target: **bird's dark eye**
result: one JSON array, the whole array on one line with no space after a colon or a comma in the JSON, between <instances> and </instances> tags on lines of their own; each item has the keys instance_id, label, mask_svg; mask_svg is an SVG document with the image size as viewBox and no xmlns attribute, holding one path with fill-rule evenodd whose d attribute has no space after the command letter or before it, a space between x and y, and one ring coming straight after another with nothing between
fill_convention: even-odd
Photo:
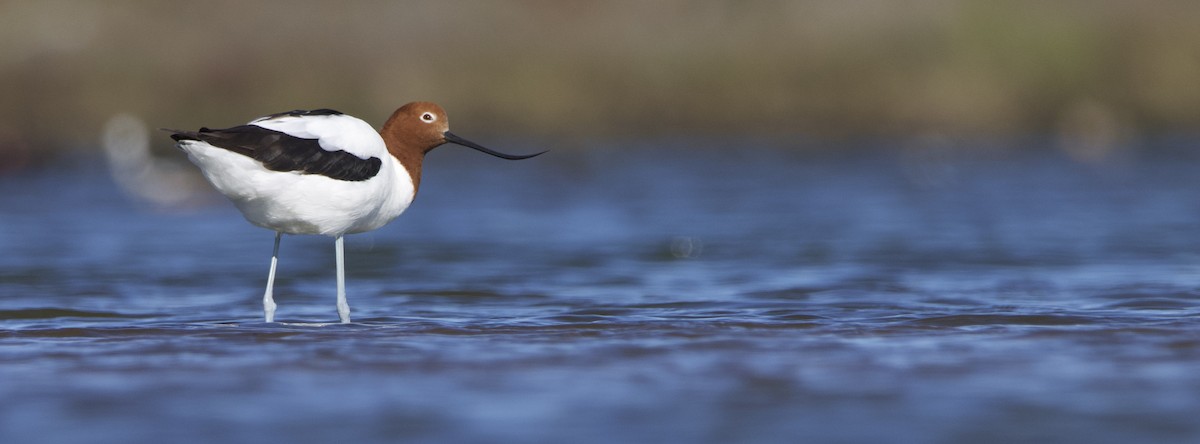
<instances>
[{"instance_id":1,"label":"bird's dark eye","mask_svg":"<svg viewBox=\"0 0 1200 444\"><path fill-rule=\"evenodd\" d=\"M426 122L431 122L435 120L435 116L432 114L427 112L427 113L422 114L421 119Z\"/></svg>"}]
</instances>

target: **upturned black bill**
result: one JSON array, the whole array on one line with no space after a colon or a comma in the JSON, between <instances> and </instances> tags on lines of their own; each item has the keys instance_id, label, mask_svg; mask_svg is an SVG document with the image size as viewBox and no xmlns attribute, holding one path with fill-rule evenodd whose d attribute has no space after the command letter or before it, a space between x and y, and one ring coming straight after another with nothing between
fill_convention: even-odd
<instances>
[{"instance_id":1,"label":"upturned black bill","mask_svg":"<svg viewBox=\"0 0 1200 444\"><path fill-rule=\"evenodd\" d=\"M498 152L485 147L460 137L446 130L443 135L447 143L452 143L474 149L493 156L510 160L518 160L532 158L548 151L527 155L515 155Z\"/></svg>"}]
</instances>

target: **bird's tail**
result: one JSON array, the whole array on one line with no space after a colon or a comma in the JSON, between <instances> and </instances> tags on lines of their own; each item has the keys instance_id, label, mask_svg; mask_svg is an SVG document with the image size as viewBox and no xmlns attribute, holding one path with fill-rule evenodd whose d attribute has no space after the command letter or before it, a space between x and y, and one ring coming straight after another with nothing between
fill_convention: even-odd
<instances>
[{"instance_id":1,"label":"bird's tail","mask_svg":"<svg viewBox=\"0 0 1200 444\"><path fill-rule=\"evenodd\" d=\"M187 140L201 140L198 131L190 131L165 128L159 128L159 130L171 133L170 137L177 142ZM204 131L203 127L200 132Z\"/></svg>"}]
</instances>

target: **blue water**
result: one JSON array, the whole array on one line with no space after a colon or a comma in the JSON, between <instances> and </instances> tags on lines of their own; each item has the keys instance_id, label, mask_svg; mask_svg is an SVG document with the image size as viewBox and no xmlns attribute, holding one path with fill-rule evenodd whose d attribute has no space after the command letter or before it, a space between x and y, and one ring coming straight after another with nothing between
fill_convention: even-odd
<instances>
[{"instance_id":1,"label":"blue water","mask_svg":"<svg viewBox=\"0 0 1200 444\"><path fill-rule=\"evenodd\" d=\"M97 158L0 177L0 442L597 442L1200 442L1200 155L1185 141L1163 142L1088 163L1040 145L831 147L805 152L774 149L757 142L667 142L556 151L536 159L512 163L448 147L430 154L421 193L407 214L380 231L347 237L348 292L355 324L335 323L333 241L318 237L284 237L276 287L279 324L262 323L261 303L273 234L250 225L220 196L199 193L185 205L158 207L125 194Z\"/></svg>"}]
</instances>

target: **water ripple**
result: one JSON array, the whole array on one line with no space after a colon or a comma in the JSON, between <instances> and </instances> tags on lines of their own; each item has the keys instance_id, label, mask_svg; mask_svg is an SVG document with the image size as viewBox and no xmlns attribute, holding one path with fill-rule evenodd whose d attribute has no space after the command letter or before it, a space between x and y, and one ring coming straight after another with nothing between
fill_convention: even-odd
<instances>
[{"instance_id":1,"label":"water ripple","mask_svg":"<svg viewBox=\"0 0 1200 444\"><path fill-rule=\"evenodd\" d=\"M67 318L97 318L130 319L146 318L153 317L153 315L139 314L134 314L111 311L98 311L80 310L68 308L28 308L26 309L10 309L6 310L0 309L0 322L10 320L37 320Z\"/></svg>"}]
</instances>

